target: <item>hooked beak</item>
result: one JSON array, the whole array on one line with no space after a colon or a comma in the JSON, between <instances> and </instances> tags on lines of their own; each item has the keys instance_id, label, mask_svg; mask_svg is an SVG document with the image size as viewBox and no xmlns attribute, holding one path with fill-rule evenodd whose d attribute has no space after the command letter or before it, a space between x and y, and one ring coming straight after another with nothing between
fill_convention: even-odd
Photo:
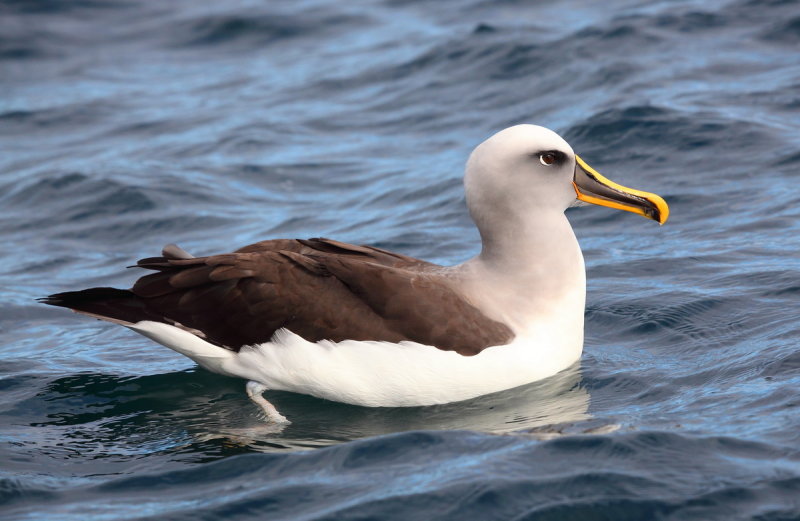
<instances>
[{"instance_id":1,"label":"hooked beak","mask_svg":"<svg viewBox=\"0 0 800 521\"><path fill-rule=\"evenodd\" d=\"M669 215L669 208L664 199L655 194L628 188L613 182L601 175L576 155L576 163L573 184L578 199L590 203L632 212L654 220L663 225Z\"/></svg>"}]
</instances>

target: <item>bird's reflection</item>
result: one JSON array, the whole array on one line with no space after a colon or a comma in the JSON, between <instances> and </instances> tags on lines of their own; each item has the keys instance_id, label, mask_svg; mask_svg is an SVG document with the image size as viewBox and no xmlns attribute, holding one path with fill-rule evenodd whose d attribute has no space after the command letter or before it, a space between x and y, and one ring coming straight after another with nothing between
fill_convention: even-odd
<instances>
[{"instance_id":1,"label":"bird's reflection","mask_svg":"<svg viewBox=\"0 0 800 521\"><path fill-rule=\"evenodd\" d=\"M590 395L582 383L580 364L576 364L555 376L517 388L461 402L425 407L401 408L367 408L331 402L293 393L277 392L266 393L294 422L288 425L268 423L247 398L240 380L220 377L200 369L166 374L131 377L85 374L61 378L51 382L34 398L29 411L46 409L46 419L36 417L36 425L51 424L80 432L84 444L101 443L107 450L117 444L118 454L133 452L140 454L143 447L158 447L158 451L173 450L220 455L251 451L267 452L315 448L373 436L413 430L469 430L495 434L521 433L544 437L604 427L593 425L589 411Z\"/></svg>"},{"instance_id":2,"label":"bird's reflection","mask_svg":"<svg viewBox=\"0 0 800 521\"><path fill-rule=\"evenodd\" d=\"M221 438L259 450L273 451L276 446L288 448L307 448L323 446L361 438L412 430L470 430L496 434L533 433L538 437L557 434L563 425L578 425L590 419L589 409L590 397L588 391L580 385L581 379L580 365L576 363L566 370L550 378L510 390L462 402L426 407L404 408L367 408L335 403L290 393L271 393L276 402L293 418L293 423L285 426L263 422L254 411L246 420L231 421L231 411L216 410L214 415L195 436L204 441Z\"/></svg>"}]
</instances>

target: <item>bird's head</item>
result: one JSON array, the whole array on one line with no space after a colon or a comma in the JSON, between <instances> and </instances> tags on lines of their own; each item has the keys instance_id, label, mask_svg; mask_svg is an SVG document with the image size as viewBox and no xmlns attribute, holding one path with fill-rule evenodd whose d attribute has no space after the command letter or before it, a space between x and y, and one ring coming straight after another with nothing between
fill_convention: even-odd
<instances>
[{"instance_id":1,"label":"bird's head","mask_svg":"<svg viewBox=\"0 0 800 521\"><path fill-rule=\"evenodd\" d=\"M509 215L521 215L532 212L563 212L577 200L636 213L663 224L668 219L669 209L665 201L658 195L624 187L602 176L579 157L567 142L556 133L544 127L524 124L507 128L497 133L479 145L473 152L468 160L465 175L465 184L468 206L476 222L483 221L487 213L502 217L507 211Z\"/></svg>"}]
</instances>

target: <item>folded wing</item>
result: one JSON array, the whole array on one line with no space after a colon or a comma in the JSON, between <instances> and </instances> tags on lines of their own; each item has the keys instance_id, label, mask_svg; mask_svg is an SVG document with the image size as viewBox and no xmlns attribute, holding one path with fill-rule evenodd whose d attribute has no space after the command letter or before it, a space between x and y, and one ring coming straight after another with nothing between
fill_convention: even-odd
<instances>
[{"instance_id":1,"label":"folded wing","mask_svg":"<svg viewBox=\"0 0 800 521\"><path fill-rule=\"evenodd\" d=\"M165 248L162 256L139 260L136 266L155 271L137 280L131 290L100 288L58 294L47 298L45 302L123 324L147 320L159 321L183 328L217 345L236 351L243 346L268 342L279 328L286 328L310 341L375 340L394 342L408 340L467 355L477 354L484 348L509 342L514 336L506 326L487 317L455 291L436 265L373 247L353 245L327 239L293 240L284 239L259 242L229 254L193 257L173 244Z\"/></svg>"}]
</instances>

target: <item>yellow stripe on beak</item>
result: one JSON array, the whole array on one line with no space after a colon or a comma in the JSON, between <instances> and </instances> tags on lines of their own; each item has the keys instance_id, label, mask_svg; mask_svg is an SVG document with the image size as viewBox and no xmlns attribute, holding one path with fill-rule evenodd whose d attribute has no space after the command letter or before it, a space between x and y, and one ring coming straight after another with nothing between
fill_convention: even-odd
<instances>
[{"instance_id":1,"label":"yellow stripe on beak","mask_svg":"<svg viewBox=\"0 0 800 521\"><path fill-rule=\"evenodd\" d=\"M669 214L669 208L664 199L655 194L625 187L614 182L604 177L576 155L576 163L573 184L578 199L590 203L614 208L639 214L663 224L667 221Z\"/></svg>"}]
</instances>

